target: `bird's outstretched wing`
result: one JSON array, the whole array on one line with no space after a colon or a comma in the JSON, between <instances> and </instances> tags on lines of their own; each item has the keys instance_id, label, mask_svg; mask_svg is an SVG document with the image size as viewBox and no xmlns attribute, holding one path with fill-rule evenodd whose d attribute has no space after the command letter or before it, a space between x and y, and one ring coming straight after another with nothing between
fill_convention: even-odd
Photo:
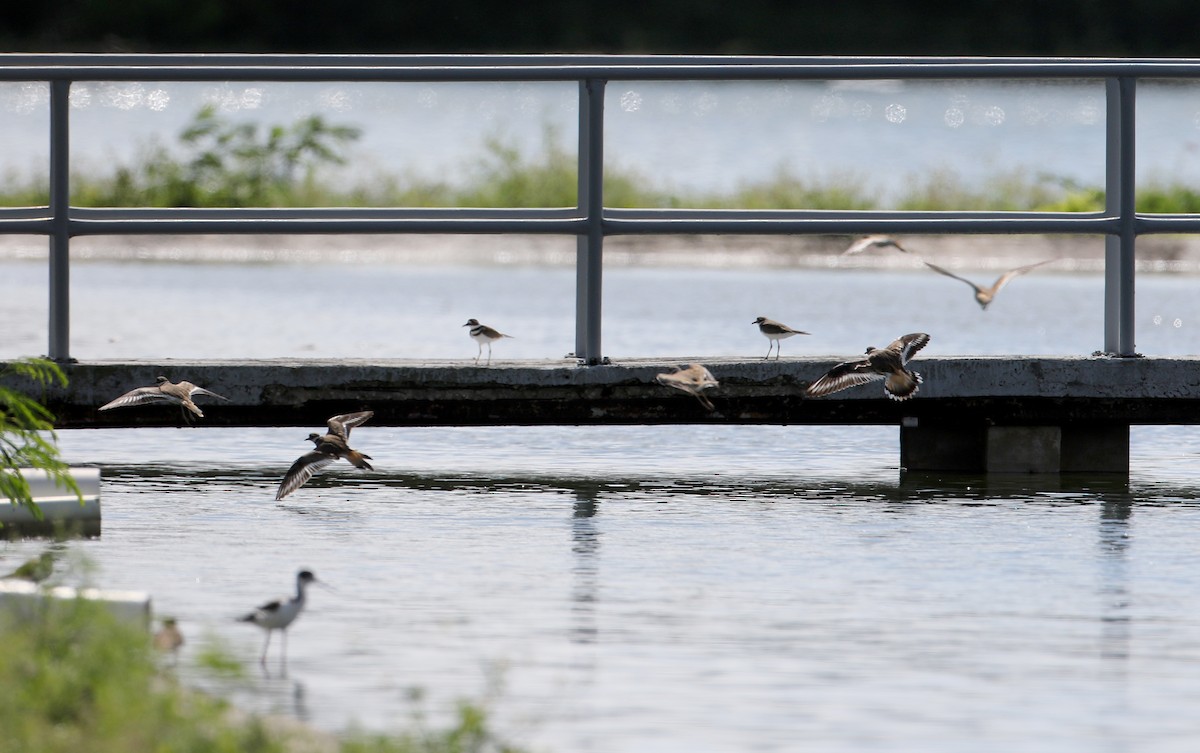
<instances>
[{"instance_id":1,"label":"bird's outstretched wing","mask_svg":"<svg viewBox=\"0 0 1200 753\"><path fill-rule=\"evenodd\" d=\"M983 289L975 283L967 279L953 273L935 264L922 260L925 265L936 272L949 277L960 281L971 287L976 293L980 293Z\"/></svg>"},{"instance_id":2,"label":"bird's outstretched wing","mask_svg":"<svg viewBox=\"0 0 1200 753\"><path fill-rule=\"evenodd\" d=\"M1035 268L1056 260L1050 259L1019 267L1008 271L1003 274L996 280L991 289L993 296L997 293L1009 282L1014 278L1030 271Z\"/></svg>"},{"instance_id":3,"label":"bird's outstretched wing","mask_svg":"<svg viewBox=\"0 0 1200 753\"><path fill-rule=\"evenodd\" d=\"M910 333L900 337L887 346L887 349L896 352L900 357L902 363L907 363L913 356L917 352L930 342L930 336L925 333Z\"/></svg>"},{"instance_id":4,"label":"bird's outstretched wing","mask_svg":"<svg viewBox=\"0 0 1200 753\"><path fill-rule=\"evenodd\" d=\"M285 475L277 491L276 500L280 500L299 488L310 479L319 470L333 463L338 458L314 450L303 455L294 462Z\"/></svg>"},{"instance_id":5,"label":"bird's outstretched wing","mask_svg":"<svg viewBox=\"0 0 1200 753\"><path fill-rule=\"evenodd\" d=\"M118 407L138 405L155 402L170 402L170 398L162 393L158 386L149 386L134 389L100 407L99 410L106 410Z\"/></svg>"},{"instance_id":6,"label":"bird's outstretched wing","mask_svg":"<svg viewBox=\"0 0 1200 753\"><path fill-rule=\"evenodd\" d=\"M908 253L907 249L903 248L894 238L884 235L869 235L858 240L840 254L843 255L851 255L856 254L873 247L892 247L904 253Z\"/></svg>"},{"instance_id":7,"label":"bird's outstretched wing","mask_svg":"<svg viewBox=\"0 0 1200 753\"><path fill-rule=\"evenodd\" d=\"M373 415L373 411L363 411L353 413L334 416L328 419L327 424L332 433L347 440L352 429L368 421Z\"/></svg>"},{"instance_id":8,"label":"bird's outstretched wing","mask_svg":"<svg viewBox=\"0 0 1200 753\"><path fill-rule=\"evenodd\" d=\"M856 360L841 363L835 366L806 388L806 395L810 397L819 397L873 381L883 379L884 375L863 368L870 362L864 360Z\"/></svg>"}]
</instances>

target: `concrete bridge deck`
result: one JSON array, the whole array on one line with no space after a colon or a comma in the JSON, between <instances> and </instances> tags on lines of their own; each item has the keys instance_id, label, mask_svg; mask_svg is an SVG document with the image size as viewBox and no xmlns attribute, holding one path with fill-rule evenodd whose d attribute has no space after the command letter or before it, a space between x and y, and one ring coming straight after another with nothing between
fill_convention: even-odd
<instances>
[{"instance_id":1,"label":"concrete bridge deck","mask_svg":"<svg viewBox=\"0 0 1200 753\"><path fill-rule=\"evenodd\" d=\"M179 409L144 405L98 412L97 407L135 387L153 384L160 373L175 381L185 379L230 398L228 403L201 397L202 426L304 426L320 429L329 415L365 409L376 411L371 425L592 424L736 423L741 424L888 424L901 426L901 465L928 470L1128 471L1128 427L1132 424L1200 424L1200 358L945 356L918 359L911 364L926 379L917 397L902 403L886 399L877 382L817 399L803 397L803 389L840 359L811 357L767 361L720 358L623 360L609 365L581 366L574 361L499 361L486 368L467 361L364 360L92 361L65 365L70 384L45 395L60 428L183 426ZM692 361L705 363L722 385L710 394L716 410L707 412L693 397L655 383L655 375Z\"/></svg>"}]
</instances>

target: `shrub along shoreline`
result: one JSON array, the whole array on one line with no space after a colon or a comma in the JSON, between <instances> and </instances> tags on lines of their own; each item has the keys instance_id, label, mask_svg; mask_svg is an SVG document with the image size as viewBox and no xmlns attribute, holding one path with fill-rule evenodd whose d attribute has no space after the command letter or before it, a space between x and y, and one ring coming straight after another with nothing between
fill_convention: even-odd
<instances>
[{"instance_id":1,"label":"shrub along shoreline","mask_svg":"<svg viewBox=\"0 0 1200 753\"><path fill-rule=\"evenodd\" d=\"M284 753L302 751L340 753L465 753L472 751L521 752L492 729L485 710L476 704L460 703L453 721L444 728L430 728L418 714L403 732L374 734L351 730L335 736L286 720L241 713L224 701L180 686L169 664L158 660L143 627L121 621L100 604L81 599L48 605L54 608L22 611L0 609L0 698L0 752L35 751L42 753L127 753L150 750L159 753Z\"/></svg>"},{"instance_id":2,"label":"shrub along shoreline","mask_svg":"<svg viewBox=\"0 0 1200 753\"><path fill-rule=\"evenodd\" d=\"M466 181L460 186L444 179L410 175L372 174L340 189L330 172L348 164L348 148L362 136L359 128L327 122L320 114L301 118L290 124L269 126L226 120L212 105L200 109L170 149L161 144L145 145L133 163L116 165L108 175L73 173L71 204L82 207L561 207L576 206L577 158L554 127L544 125L541 150L531 154L498 136L485 138L483 152L465 166ZM867 175L813 178L780 166L768 179L738 183L721 192L671 190L656 184L654 177L617 165L605 166L605 205L616 208L704 208L866 210L1102 211L1104 203L1103 187L1080 185L1068 178L1016 168L1000 172L982 184L967 181L949 168L915 173L906 180L907 190L898 199L886 201ZM1137 211L1173 213L1200 213L1200 190L1175 182L1152 180L1138 187ZM47 176L23 177L9 173L0 192L0 206L44 206L48 204Z\"/></svg>"}]
</instances>

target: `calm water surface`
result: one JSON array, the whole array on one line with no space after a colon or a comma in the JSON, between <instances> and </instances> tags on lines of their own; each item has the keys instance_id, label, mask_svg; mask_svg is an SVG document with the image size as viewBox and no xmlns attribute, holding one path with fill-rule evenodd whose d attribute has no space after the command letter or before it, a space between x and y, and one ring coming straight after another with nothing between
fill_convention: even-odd
<instances>
[{"instance_id":1,"label":"calm water surface","mask_svg":"<svg viewBox=\"0 0 1200 753\"><path fill-rule=\"evenodd\" d=\"M543 750L1191 751L1198 733L1200 561L1194 542L1200 516L1194 466L1200 435L1193 430L1137 429L1129 486L1094 479L909 477L898 472L895 429L764 427L399 429L367 426L355 431L356 445L373 455L378 472L358 475L347 467L321 476L282 503L271 498L280 475L303 447L299 429L72 431L61 436L67 458L104 465L104 536L70 546L98 567L94 579L110 587L148 589L159 614L176 615L190 638L182 671L194 681L230 694L244 707L296 715L324 728L397 729L406 723L415 687L437 718L457 698L489 699L500 730ZM292 630L288 669L225 684L188 667L195 650L216 638L253 666L262 636L232 618L265 598L286 592L301 566L312 568L338 591L313 590L310 608ZM3 548L5 564L37 551L39 544L20 543Z\"/></svg>"},{"instance_id":2,"label":"calm water surface","mask_svg":"<svg viewBox=\"0 0 1200 753\"><path fill-rule=\"evenodd\" d=\"M493 346L496 360L558 358L574 350L575 271L570 267L308 263L244 264L240 263L75 262L71 275L71 355L81 359L344 357L447 359L474 358L477 349L461 325L472 316L515 337ZM767 342L750 322L761 314L813 333L783 342L782 355L852 355L912 330L932 333L927 355L998 354L1085 355L1103 347L1103 274L1056 270L1053 264L1006 287L986 313L980 310L966 285L924 270L774 269L613 266L604 271L603 352L612 357L765 356ZM1195 297L1195 276L1140 273L1137 282L1137 349L1148 356L1200 354L1200 304ZM44 353L48 344L47 267L44 259L0 261L0 350L0 358ZM968 277L989 284L999 271L962 271ZM338 316L313 316L315 308L333 306Z\"/></svg>"},{"instance_id":3,"label":"calm water surface","mask_svg":"<svg viewBox=\"0 0 1200 753\"><path fill-rule=\"evenodd\" d=\"M485 701L509 738L545 751L1192 751L1200 734L1200 557L1194 541L1200 527L1199 430L1173 427L1135 427L1129 483L1078 477L917 477L898 470L898 435L894 427L596 427L394 428L367 425L354 431L355 445L374 457L374 474L338 466L279 503L272 494L288 464L304 450L306 429L170 429L65 431L59 441L69 461L103 466L103 537L68 545L104 587L148 590L158 613L177 616L188 637L180 671L192 682L232 695L243 707L295 715L323 728L400 729L408 723L415 688L438 720L462 697ZM475 349L459 325L475 315L518 336L496 346L497 358L552 357L570 351L573 278L569 269L97 263L75 267L74 351L80 357L342 356L471 358ZM766 343L749 322L762 313L814 332L784 343L784 354L852 353L914 328L933 332L932 353L1089 352L1101 346L1100 277L1062 273L1023 277L982 314L961 285L932 275L846 271L627 269L606 274L606 349L616 355L758 355ZM1149 353L1194 353L1194 277L1139 277L1139 349ZM233 619L263 600L288 592L299 567L309 567L338 590L317 590L291 635L287 670L257 671L261 632ZM41 352L44 342L44 265L5 261L0 276L4 355ZM245 681L221 681L194 667L196 652L216 641L253 667ZM38 552L43 543L0 545L0 567ZM307 312L334 299L345 306L346 319L326 324ZM869 295L883 284L914 305L888 308ZM161 315L187 311L186 327L163 328Z\"/></svg>"}]
</instances>

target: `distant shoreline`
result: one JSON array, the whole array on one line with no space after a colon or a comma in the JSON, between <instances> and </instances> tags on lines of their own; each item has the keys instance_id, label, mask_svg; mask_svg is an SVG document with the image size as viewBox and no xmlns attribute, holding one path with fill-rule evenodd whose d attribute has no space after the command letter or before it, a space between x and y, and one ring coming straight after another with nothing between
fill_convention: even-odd
<instances>
[{"instance_id":1,"label":"distant shoreline","mask_svg":"<svg viewBox=\"0 0 1200 753\"><path fill-rule=\"evenodd\" d=\"M1104 267L1104 242L1101 236L995 235L907 236L901 240L912 253L904 254L888 249L875 249L848 257L839 255L849 242L846 236L774 236L708 235L704 236L617 236L605 240L605 264L612 266L851 269L920 269L920 256L965 270L998 270L1045 259L1063 259L1045 271L1102 271ZM575 262L575 240L569 237L536 235L408 235L136 236L100 236L75 238L71 247L72 262L133 261L193 263L329 263L444 265L448 264L570 266ZM1200 273L1200 236L1157 235L1140 238L1136 246L1139 272ZM45 259L48 243L38 236L0 236L0 261Z\"/></svg>"}]
</instances>

